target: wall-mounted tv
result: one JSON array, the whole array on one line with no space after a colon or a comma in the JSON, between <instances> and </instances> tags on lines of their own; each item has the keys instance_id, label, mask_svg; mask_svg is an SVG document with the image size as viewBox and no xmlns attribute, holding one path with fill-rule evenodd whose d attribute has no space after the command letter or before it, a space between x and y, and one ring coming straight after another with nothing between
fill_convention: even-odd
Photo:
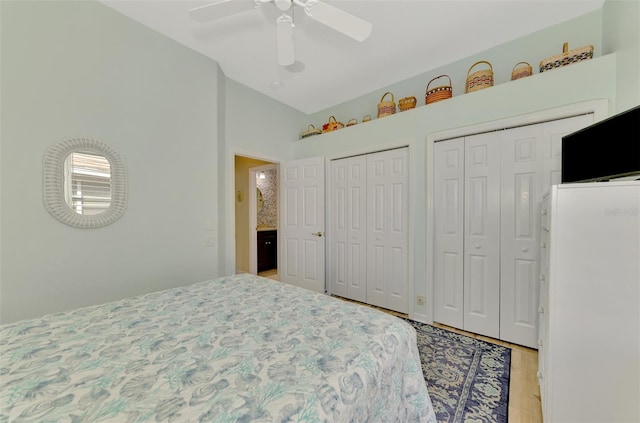
<instances>
[{"instance_id":1,"label":"wall-mounted tv","mask_svg":"<svg viewBox=\"0 0 640 423\"><path fill-rule=\"evenodd\" d=\"M604 181L624 177L628 177L640 179L640 105L632 108L565 136L562 138L561 169L561 183Z\"/></svg>"}]
</instances>

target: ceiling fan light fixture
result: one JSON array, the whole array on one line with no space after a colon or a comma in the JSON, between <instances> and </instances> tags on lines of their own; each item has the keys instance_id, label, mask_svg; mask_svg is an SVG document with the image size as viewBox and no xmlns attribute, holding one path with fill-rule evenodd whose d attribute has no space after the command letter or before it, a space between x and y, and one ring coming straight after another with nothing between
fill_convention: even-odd
<instances>
[{"instance_id":1,"label":"ceiling fan light fixture","mask_svg":"<svg viewBox=\"0 0 640 423\"><path fill-rule=\"evenodd\" d=\"M293 64L295 60L293 33L294 26L292 18L288 14L283 14L276 20L277 44L277 50L278 64L281 66L287 66Z\"/></svg>"},{"instance_id":2,"label":"ceiling fan light fixture","mask_svg":"<svg viewBox=\"0 0 640 423\"><path fill-rule=\"evenodd\" d=\"M304 3L300 0L294 0L295 4L303 7L307 15L313 19L360 42L366 40L372 32L372 24L331 5L317 0L308 0Z\"/></svg>"},{"instance_id":3,"label":"ceiling fan light fixture","mask_svg":"<svg viewBox=\"0 0 640 423\"><path fill-rule=\"evenodd\" d=\"M276 7L280 10L284 12L290 9L292 5L292 0L274 0L274 3Z\"/></svg>"}]
</instances>

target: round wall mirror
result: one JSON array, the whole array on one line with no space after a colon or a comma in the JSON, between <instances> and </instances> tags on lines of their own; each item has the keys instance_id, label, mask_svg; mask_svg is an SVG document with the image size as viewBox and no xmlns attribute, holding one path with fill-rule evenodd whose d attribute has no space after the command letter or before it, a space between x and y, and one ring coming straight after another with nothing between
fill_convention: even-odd
<instances>
[{"instance_id":1,"label":"round wall mirror","mask_svg":"<svg viewBox=\"0 0 640 423\"><path fill-rule=\"evenodd\" d=\"M112 148L99 140L88 138L69 138L52 145L45 153L43 159L43 196L45 207L51 215L63 223L78 228L96 228L111 224L122 216L126 210L127 194L127 177L125 164L121 156Z\"/></svg>"}]
</instances>

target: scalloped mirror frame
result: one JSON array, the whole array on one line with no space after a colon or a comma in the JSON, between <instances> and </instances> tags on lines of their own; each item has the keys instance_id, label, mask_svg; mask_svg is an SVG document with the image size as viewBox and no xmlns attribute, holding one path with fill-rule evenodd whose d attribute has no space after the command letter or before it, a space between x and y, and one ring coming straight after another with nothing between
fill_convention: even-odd
<instances>
[{"instance_id":1,"label":"scalloped mirror frame","mask_svg":"<svg viewBox=\"0 0 640 423\"><path fill-rule=\"evenodd\" d=\"M85 229L104 227L116 221L125 213L128 193L126 164L119 153L103 142L97 139L82 137L70 137L54 144L47 149L43 157L43 199L45 207L49 213L59 221L73 227ZM109 162L111 167L111 201L109 206L104 212L94 215L82 215L77 213L66 203L64 193L64 163L68 156L74 152L91 154L104 156Z\"/></svg>"}]
</instances>

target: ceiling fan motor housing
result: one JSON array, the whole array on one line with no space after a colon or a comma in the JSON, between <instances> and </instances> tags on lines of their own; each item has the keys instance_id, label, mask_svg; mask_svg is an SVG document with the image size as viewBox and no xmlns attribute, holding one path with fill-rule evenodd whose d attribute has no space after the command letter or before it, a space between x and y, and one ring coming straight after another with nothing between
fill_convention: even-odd
<instances>
[{"instance_id":1,"label":"ceiling fan motor housing","mask_svg":"<svg viewBox=\"0 0 640 423\"><path fill-rule=\"evenodd\" d=\"M276 7L282 11L286 11L290 9L292 5L292 0L274 0Z\"/></svg>"}]
</instances>

